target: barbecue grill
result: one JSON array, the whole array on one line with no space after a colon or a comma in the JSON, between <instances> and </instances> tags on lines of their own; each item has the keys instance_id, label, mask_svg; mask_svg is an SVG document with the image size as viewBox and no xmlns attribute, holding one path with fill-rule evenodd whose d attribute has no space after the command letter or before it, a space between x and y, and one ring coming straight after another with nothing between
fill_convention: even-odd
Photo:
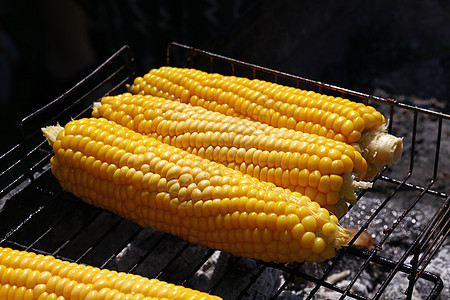
<instances>
[{"instance_id":1,"label":"barbecue grill","mask_svg":"<svg viewBox=\"0 0 450 300\"><path fill-rule=\"evenodd\" d=\"M167 65L191 67L211 72L261 79L341 97L376 107L389 119L388 131L404 138L404 153L399 163L381 170L373 180L373 189L358 193L358 203L340 220L343 225L354 230L349 246L339 250L334 258L323 263L269 263L236 257L226 253L189 243L177 237L148 228L143 228L110 212L89 205L63 190L50 172L51 150L40 131L41 127L58 123L64 124L72 119L90 116L92 104L103 96L125 92L127 84L134 79L134 59L130 47L124 46L80 82L61 96L18 122L23 140L0 157L0 246L40 253L75 262L156 278L221 296L226 299L286 299L294 297L309 299L329 297L333 299L384 299L390 286L395 284L405 299L411 299L420 285L420 295L428 299L437 299L444 286L439 274L431 273L426 269L449 235L449 210L450 195L444 176L439 167L447 157L440 156L442 145L450 133L450 116L445 114L405 104L398 101L364 94L240 61L177 43L171 43L167 49Z\"/></svg>"}]
</instances>

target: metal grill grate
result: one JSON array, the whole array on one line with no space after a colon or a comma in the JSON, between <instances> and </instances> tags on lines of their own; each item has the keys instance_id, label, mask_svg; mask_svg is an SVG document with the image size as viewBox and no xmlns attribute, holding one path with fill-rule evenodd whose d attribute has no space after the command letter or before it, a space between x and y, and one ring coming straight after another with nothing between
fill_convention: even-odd
<instances>
[{"instance_id":1,"label":"metal grill grate","mask_svg":"<svg viewBox=\"0 0 450 300\"><path fill-rule=\"evenodd\" d=\"M383 169L374 179L374 189L359 193L359 202L342 219L343 224L357 229L349 247L340 250L334 259L320 264L313 263L293 264L268 263L240 258L189 243L177 237L148 228L144 228L104 210L88 205L62 190L49 170L49 160L52 154L39 129L45 126L89 115L92 103L104 95L123 92L134 76L134 58L126 45L77 85L57 99L19 122L23 138L22 142L0 157L0 229L0 246L41 253L76 262L143 275L198 289L230 299L263 298L285 298L289 295L301 295L308 299L317 298L323 289L334 292L336 298L379 299L396 276L403 275L408 278L405 298L410 299L418 281L426 281L428 299L436 299L443 288L441 277L424 270L449 234L449 209L450 195L446 190L445 179L439 171L440 153L443 135L450 131L450 116L401 103L393 99L386 99L360 93L254 65L172 42L167 49L167 64L175 66L189 66L211 72L262 79L342 97L374 106L390 118L389 132L404 137L405 151L400 163ZM353 289L362 278L362 273L377 273L373 288L365 294ZM373 247L363 248L354 245L358 237L369 231L375 238ZM333 278L350 265L354 267L347 274L345 284L336 284ZM432 142L420 143L423 134L432 136ZM421 130L425 121L429 129ZM399 241L403 244L400 248L395 245Z\"/></svg>"}]
</instances>

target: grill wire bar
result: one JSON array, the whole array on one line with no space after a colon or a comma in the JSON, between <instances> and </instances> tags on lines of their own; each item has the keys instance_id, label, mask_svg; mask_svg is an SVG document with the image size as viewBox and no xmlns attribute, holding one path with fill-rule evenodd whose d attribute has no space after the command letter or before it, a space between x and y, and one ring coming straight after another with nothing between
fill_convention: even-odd
<instances>
[{"instance_id":1,"label":"grill wire bar","mask_svg":"<svg viewBox=\"0 0 450 300\"><path fill-rule=\"evenodd\" d=\"M226 266L224 272L217 275L207 287L198 285L198 273L218 252L199 246L193 245L174 236L138 226L111 213L84 203L61 189L49 170L49 160L51 153L39 129L44 126L67 122L72 118L88 116L93 103L105 95L125 92L125 83L131 83L134 76L134 59L128 45L120 49L84 79L61 96L23 119L18 124L24 141L0 157L0 246L46 254L74 262L139 274L203 290L219 296L227 279L234 276L236 266L250 261L220 252L218 261L223 261ZM389 117L388 132L397 131L394 118L401 112L412 114L412 130L407 134L410 145L405 158L408 163L404 175L392 175L390 167L385 167L373 180L373 184L385 184L391 188L390 192L385 193L379 204L367 217L347 247L339 251L335 258L320 266L323 270L318 275L301 269L303 264L266 263L252 260L256 264L253 273L243 279L233 298L247 299L253 288L261 279L264 273L274 269L283 273L284 279L273 293L265 297L274 299L281 297L300 279L314 285L305 297L312 300L324 288L339 294L340 299L379 299L397 274L408 275L408 283L404 298L412 299L417 280L424 280L432 284L426 299L436 299L443 288L442 279L437 275L425 270L449 234L450 196L439 188L431 189L440 175L438 171L443 122L449 122L449 115L417 107L389 99L368 95L248 63L177 43L170 43L167 49L167 64L188 66L213 72L230 73L237 76L268 79L274 82L329 93L351 98L369 105L375 102ZM399 258L384 257L383 252L389 245L389 241L404 221L428 196L436 200L436 211ZM414 182L416 162L418 122L424 116L436 119L438 124L434 158L434 167L430 181L426 184ZM379 216L404 190L417 192L406 208L379 236L374 249L363 249L352 246L360 235L370 228ZM376 265L386 270L386 275L372 295L360 295L351 289L369 265ZM351 257L361 263L344 287L327 280L343 261ZM161 249L168 249L172 245L177 245L157 268L146 272L146 263L158 261ZM183 267L182 277L171 271L179 268L179 257L187 257L190 265ZM370 192L365 190L358 194L358 200L364 199ZM141 250L135 255L132 251L134 246ZM405 262L412 255L410 264ZM439 207L438 200L443 202Z\"/></svg>"}]
</instances>

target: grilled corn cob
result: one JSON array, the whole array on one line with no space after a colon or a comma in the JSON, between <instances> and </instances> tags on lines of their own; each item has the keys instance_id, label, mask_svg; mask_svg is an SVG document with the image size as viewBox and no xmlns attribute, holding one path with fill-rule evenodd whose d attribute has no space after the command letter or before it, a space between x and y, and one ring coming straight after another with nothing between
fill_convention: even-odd
<instances>
[{"instance_id":1,"label":"grilled corn cob","mask_svg":"<svg viewBox=\"0 0 450 300\"><path fill-rule=\"evenodd\" d=\"M402 150L402 140L387 133L384 116L372 107L346 99L324 95L310 91L285 86L256 79L251 80L246 78L216 74L210 74L199 70L169 67L154 69L142 77L137 77L129 90L135 94L148 94L193 104L228 115L251 119L265 123L275 127L293 129L303 132L316 134L351 144L358 143L369 165L369 171L366 179L375 176L380 166L392 164L400 158Z\"/></svg>"},{"instance_id":2,"label":"grilled corn cob","mask_svg":"<svg viewBox=\"0 0 450 300\"><path fill-rule=\"evenodd\" d=\"M137 300L164 299L222 299L203 292L157 280L158 279L150 279L137 275L103 269L61 260L49 255L45 256L31 252L14 250L0 247L0 300L13 299L18 300L37 299L41 300L48 299L83 299L87 300L102 299L133 299Z\"/></svg>"},{"instance_id":3,"label":"grilled corn cob","mask_svg":"<svg viewBox=\"0 0 450 300\"><path fill-rule=\"evenodd\" d=\"M294 261L322 261L332 257L336 249L346 244L347 232L339 225L336 217L305 196L243 174L239 171L202 158L138 133L104 118L90 118L69 122L65 127L55 126L42 128L55 154L51 159L52 171L64 189L89 203L112 211L139 224L174 234L190 241L215 249L223 250L238 256L247 257L269 261L289 262Z\"/></svg>"},{"instance_id":4,"label":"grilled corn cob","mask_svg":"<svg viewBox=\"0 0 450 300\"><path fill-rule=\"evenodd\" d=\"M370 187L370 183L355 181L353 176L363 177L368 166L359 152L353 147L344 143L315 135L277 128L257 122L224 115L218 112L211 112L201 107L156 97L125 93L117 96L109 96L102 98L101 103L95 103L92 115L96 117L102 117L116 122L131 129L210 160L218 162L264 181L272 182L278 186L299 192L307 196L340 217L347 209L346 201L352 204L356 203L356 189Z\"/></svg>"}]
</instances>

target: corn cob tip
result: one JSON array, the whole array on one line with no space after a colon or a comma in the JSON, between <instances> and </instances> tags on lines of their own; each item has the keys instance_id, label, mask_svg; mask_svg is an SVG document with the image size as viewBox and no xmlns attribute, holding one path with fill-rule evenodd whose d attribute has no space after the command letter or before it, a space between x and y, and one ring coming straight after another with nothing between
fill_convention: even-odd
<instances>
[{"instance_id":1,"label":"corn cob tip","mask_svg":"<svg viewBox=\"0 0 450 300\"><path fill-rule=\"evenodd\" d=\"M359 190L372 188L373 184L370 182L364 181L360 181L355 179L355 175L350 173L345 173L347 174L343 174L343 182L342 187L340 191L340 201L344 203L347 202L353 205L357 204L357 196L356 192ZM341 215L337 217L339 218L343 215Z\"/></svg>"},{"instance_id":2,"label":"corn cob tip","mask_svg":"<svg viewBox=\"0 0 450 300\"><path fill-rule=\"evenodd\" d=\"M377 140L375 152L376 152L374 162L380 165L390 165L397 162L400 158L402 153L403 147L403 139L386 133L379 135Z\"/></svg>"},{"instance_id":3,"label":"corn cob tip","mask_svg":"<svg viewBox=\"0 0 450 300\"><path fill-rule=\"evenodd\" d=\"M57 123L57 125L53 125L42 128L41 129L41 130L46 138L51 147L56 140L58 135L64 128Z\"/></svg>"},{"instance_id":4,"label":"corn cob tip","mask_svg":"<svg viewBox=\"0 0 450 300\"><path fill-rule=\"evenodd\" d=\"M101 108L101 102L94 102L92 108L93 110L97 110L100 106Z\"/></svg>"},{"instance_id":5,"label":"corn cob tip","mask_svg":"<svg viewBox=\"0 0 450 300\"><path fill-rule=\"evenodd\" d=\"M373 183L372 182L362 181L353 181L353 187L359 189L368 189L373 187Z\"/></svg>"},{"instance_id":6,"label":"corn cob tip","mask_svg":"<svg viewBox=\"0 0 450 300\"><path fill-rule=\"evenodd\" d=\"M363 150L363 156L367 159L368 163L371 163L380 166L386 165L390 165L396 162L400 159L403 149L403 139L395 136L388 133L386 124L379 127L364 134L360 142L361 147Z\"/></svg>"}]
</instances>

